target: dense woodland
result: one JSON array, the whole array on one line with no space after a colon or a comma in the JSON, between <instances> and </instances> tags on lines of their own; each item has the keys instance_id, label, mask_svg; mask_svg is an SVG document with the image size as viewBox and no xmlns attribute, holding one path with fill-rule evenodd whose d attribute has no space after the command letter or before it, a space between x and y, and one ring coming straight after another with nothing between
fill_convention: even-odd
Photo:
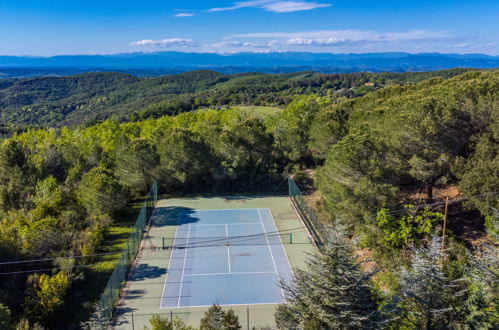
<instances>
[{"instance_id":1,"label":"dense woodland","mask_svg":"<svg viewBox=\"0 0 499 330\"><path fill-rule=\"evenodd\" d=\"M322 75L311 73L272 75L251 74L228 76L206 71L156 78L141 79L121 74L90 74L72 77L0 80L0 111L4 124L48 125L81 124L88 120L110 118L90 126L30 129L5 137L0 146L0 261L25 260L73 255L87 255L103 251L117 226L125 224L127 205L147 192L153 180L159 180L161 193L177 194L207 191L222 179L242 180L264 174L288 174L313 184L313 205L322 219L336 229L327 237L324 251L310 258L309 269L299 270L294 283L283 283L291 303L278 307L276 322L281 329L351 329L368 328L407 329L489 329L498 323L497 279L498 274L497 249L499 194L499 71L451 71L438 73ZM110 261L87 257L70 261L50 260L40 264L0 264L0 327L15 327L75 328L90 315L99 292L82 294L83 288L91 288L95 273L109 274L107 270L89 266ZM446 241L441 241L442 210L434 191L451 188L467 199L458 205L461 223L449 221ZM53 270L2 275L37 268ZM186 108L169 105L189 99ZM235 107L242 104L282 107ZM361 261L367 255L370 260L367 264ZM462 223L473 224L464 229Z\"/></svg>"},{"instance_id":2,"label":"dense woodland","mask_svg":"<svg viewBox=\"0 0 499 330\"><path fill-rule=\"evenodd\" d=\"M226 75L212 71L196 71L174 75L149 78L142 78L120 73L91 73L65 77L47 77L0 80L0 125L7 131L33 126L38 127L42 126L87 125L111 118L117 121L140 120L168 115L209 107L217 109L235 105L253 105L286 106L295 94L315 94L332 98L358 96L393 83L412 83L436 76L450 77L465 71L463 68L438 72L406 73L384 73L322 74L311 72L305 72L273 75L256 73Z\"/></svg>"}]
</instances>

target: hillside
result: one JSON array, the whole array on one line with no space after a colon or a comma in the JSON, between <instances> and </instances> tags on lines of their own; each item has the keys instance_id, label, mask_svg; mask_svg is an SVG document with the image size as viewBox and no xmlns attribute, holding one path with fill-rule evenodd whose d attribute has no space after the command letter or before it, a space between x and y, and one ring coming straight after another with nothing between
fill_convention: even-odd
<instances>
[{"instance_id":1,"label":"hillside","mask_svg":"<svg viewBox=\"0 0 499 330\"><path fill-rule=\"evenodd\" d=\"M318 299L335 299L340 307L350 303L362 315L375 315L376 329L420 329L428 320L428 315L411 293L439 298L432 306L440 311L438 322L445 328L490 328L496 324L497 250L499 191L499 71L471 71L446 79L439 77L404 85L392 85L352 98L335 98L327 93L334 81L353 92L372 78L376 84L406 83L422 80L421 74L349 75L320 75L311 73L271 76L256 74L229 76L204 71L150 79L140 79L121 74L103 75L122 82L108 89L109 95L127 95L155 97L162 93L214 91L223 95L285 95L291 99L282 109L253 107L199 110L133 122L104 121L90 126L34 129L3 139L0 144L0 258L8 263L0 265L5 280L0 281L0 303L10 310L16 322L23 317L51 329L74 328L90 317L118 259L112 255L92 255L124 249L130 228L128 205L146 194L154 179L158 181L160 193L172 196L212 193L225 186L258 188L252 183L269 183L272 175L301 176L303 172L314 173L312 206L317 210L322 223L334 227L331 233L324 232L324 254L314 257L311 269L296 272L303 283L293 294ZM63 100L97 94L99 84L109 86L100 73L74 77L4 81L3 90L14 91L30 100ZM295 322L316 325L337 314L323 312L324 304L312 305L295 299L277 309L281 313L297 312ZM450 195L452 206L443 249L441 243L443 215L442 195ZM374 272L363 272L353 252L367 256ZM37 81L51 81L51 88L41 88ZM64 261L52 258L67 256L86 256ZM307 285L307 271L317 276ZM281 315L276 315L276 323L289 320ZM467 231L470 227L475 231L472 238ZM346 294L341 284L348 283ZM301 89L302 95L291 95ZM142 292L133 292L139 299Z\"/></svg>"},{"instance_id":2,"label":"hillside","mask_svg":"<svg viewBox=\"0 0 499 330\"><path fill-rule=\"evenodd\" d=\"M13 79L0 79L0 126L66 126L83 125L113 117L119 121L137 120L174 114L206 107L217 108L236 105L255 105L286 106L294 94L310 94L327 95L332 98L345 97L354 97L391 84L403 84L412 83L436 76L447 78L466 71L463 69L420 73L383 73L323 74L311 72L304 72L272 75L259 73L253 73L226 75L211 71L196 71L173 75L147 78L118 73L88 73L74 76Z\"/></svg>"}]
</instances>

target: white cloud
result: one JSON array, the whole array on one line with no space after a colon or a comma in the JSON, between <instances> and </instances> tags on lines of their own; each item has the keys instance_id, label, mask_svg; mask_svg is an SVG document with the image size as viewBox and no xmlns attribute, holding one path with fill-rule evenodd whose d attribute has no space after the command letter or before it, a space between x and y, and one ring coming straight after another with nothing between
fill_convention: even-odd
<instances>
[{"instance_id":1,"label":"white cloud","mask_svg":"<svg viewBox=\"0 0 499 330\"><path fill-rule=\"evenodd\" d=\"M289 45L300 46L329 46L342 45L348 43L347 39L341 38L320 38L312 39L296 38L292 38L285 41L285 44Z\"/></svg>"},{"instance_id":2,"label":"white cloud","mask_svg":"<svg viewBox=\"0 0 499 330\"><path fill-rule=\"evenodd\" d=\"M174 15L176 17L191 17L196 15L192 13L179 13Z\"/></svg>"},{"instance_id":3,"label":"white cloud","mask_svg":"<svg viewBox=\"0 0 499 330\"><path fill-rule=\"evenodd\" d=\"M304 46L333 46L350 45L372 43L401 42L408 41L426 40L424 41L444 39L448 37L448 33L444 31L415 30L406 32L388 32L382 33L366 30L322 30L318 31L298 32L282 32L254 33L233 35L229 38L244 38L271 39L268 43L273 45Z\"/></svg>"},{"instance_id":4,"label":"white cloud","mask_svg":"<svg viewBox=\"0 0 499 330\"><path fill-rule=\"evenodd\" d=\"M239 41L233 40L235 41L225 41L214 43L210 45L211 47L219 49L224 48L268 48L270 44L266 43L250 42L245 42Z\"/></svg>"},{"instance_id":5,"label":"white cloud","mask_svg":"<svg viewBox=\"0 0 499 330\"><path fill-rule=\"evenodd\" d=\"M310 10L314 9L328 7L332 4L324 3L319 3L312 1L305 1L283 0L252 0L250 1L246 1L236 2L233 6L229 7L217 8L212 8L208 10L212 12L225 11L235 10L242 8L259 8L263 9L267 11L279 13L286 13L300 11Z\"/></svg>"},{"instance_id":6,"label":"white cloud","mask_svg":"<svg viewBox=\"0 0 499 330\"><path fill-rule=\"evenodd\" d=\"M197 44L194 40L190 39L174 38L169 38L171 39L155 40L146 39L138 41L137 41L130 43L134 46L143 46L162 47L166 48L170 47L183 46L193 47L198 45Z\"/></svg>"}]
</instances>

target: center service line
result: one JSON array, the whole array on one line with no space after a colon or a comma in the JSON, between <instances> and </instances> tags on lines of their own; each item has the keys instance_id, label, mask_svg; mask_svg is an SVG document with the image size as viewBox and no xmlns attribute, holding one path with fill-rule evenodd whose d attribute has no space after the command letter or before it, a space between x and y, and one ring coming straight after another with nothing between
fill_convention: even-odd
<instances>
[{"instance_id":1,"label":"center service line","mask_svg":"<svg viewBox=\"0 0 499 330\"><path fill-rule=\"evenodd\" d=\"M230 256L230 250L228 240L229 236L228 235L228 226L226 223L225 228L226 226L226 230L227 246L226 244L227 248L228 265L229 270L229 274L231 273L231 269Z\"/></svg>"}]
</instances>

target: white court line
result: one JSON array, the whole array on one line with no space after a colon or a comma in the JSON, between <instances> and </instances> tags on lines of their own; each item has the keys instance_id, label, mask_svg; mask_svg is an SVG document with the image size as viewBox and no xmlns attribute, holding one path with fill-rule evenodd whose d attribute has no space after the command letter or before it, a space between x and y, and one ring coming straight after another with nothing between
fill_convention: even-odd
<instances>
[{"instance_id":1,"label":"white court line","mask_svg":"<svg viewBox=\"0 0 499 330\"><path fill-rule=\"evenodd\" d=\"M231 269L230 256L230 250L229 245L225 246L227 247L227 253L228 263L229 273L231 273ZM225 224L226 232L226 236L227 240L229 238L228 233L228 226L229 225Z\"/></svg>"},{"instance_id":2,"label":"white court line","mask_svg":"<svg viewBox=\"0 0 499 330\"><path fill-rule=\"evenodd\" d=\"M277 235L281 244L281 246L284 252L286 259L291 271L292 276L294 277L294 273L293 269L291 265L287 254L283 243L280 235ZM273 227L274 227L276 232L278 231L276 223L271 210L268 207L267 209L272 217Z\"/></svg>"},{"instance_id":3,"label":"white court line","mask_svg":"<svg viewBox=\"0 0 499 330\"><path fill-rule=\"evenodd\" d=\"M160 309L164 298L165 296L166 298L166 287L168 278L170 273L170 269L171 261L173 258L174 250L172 249L169 260L167 270L167 275L166 273L163 289L163 296L161 300L160 301ZM177 237L179 227L181 226L180 221L180 211L177 218L177 227L175 233L174 240L172 244L175 246L175 242Z\"/></svg>"},{"instance_id":4,"label":"white court line","mask_svg":"<svg viewBox=\"0 0 499 330\"><path fill-rule=\"evenodd\" d=\"M180 286L178 302L178 307L180 307L180 303L182 290L184 275L186 263L187 255L187 249L185 249L184 260L182 272L182 274ZM191 225L189 224L187 237L186 244L187 245L189 241L190 233L190 229Z\"/></svg>"},{"instance_id":5,"label":"white court line","mask_svg":"<svg viewBox=\"0 0 499 330\"><path fill-rule=\"evenodd\" d=\"M241 272L221 273L200 273L196 274L186 275L183 277L205 276L213 276L232 275L242 275L249 274L247 275L258 274L275 274L275 272L273 271L271 272Z\"/></svg>"},{"instance_id":6,"label":"white court line","mask_svg":"<svg viewBox=\"0 0 499 330\"><path fill-rule=\"evenodd\" d=\"M219 304L219 306L241 306L260 305L277 305L281 302L270 302L268 303L253 303L233 304ZM182 305L184 306L176 307L166 307L161 309L166 309L185 308L189 308L206 307L210 307L214 305Z\"/></svg>"},{"instance_id":7,"label":"white court line","mask_svg":"<svg viewBox=\"0 0 499 330\"><path fill-rule=\"evenodd\" d=\"M225 223L223 224L194 224L195 227L210 226L223 226L228 225ZM259 225L261 224L258 222L253 222L251 223L230 223L231 227L233 225L246 225L250 224Z\"/></svg>"},{"instance_id":8,"label":"white court line","mask_svg":"<svg viewBox=\"0 0 499 330\"><path fill-rule=\"evenodd\" d=\"M270 243L266 234L266 230L264 225L263 220L261 216L260 209L258 209L258 213L260 218L262 227L267 241L268 245L267 245L272 259L275 271L275 273L278 279L279 279L279 275L277 269L275 261L270 245ZM283 299L285 299L283 288L281 286L281 291Z\"/></svg>"},{"instance_id":9,"label":"white court line","mask_svg":"<svg viewBox=\"0 0 499 330\"><path fill-rule=\"evenodd\" d=\"M230 211L247 210L257 210L257 208L233 208L231 209L198 209L194 210L194 212L201 211Z\"/></svg>"}]
</instances>

